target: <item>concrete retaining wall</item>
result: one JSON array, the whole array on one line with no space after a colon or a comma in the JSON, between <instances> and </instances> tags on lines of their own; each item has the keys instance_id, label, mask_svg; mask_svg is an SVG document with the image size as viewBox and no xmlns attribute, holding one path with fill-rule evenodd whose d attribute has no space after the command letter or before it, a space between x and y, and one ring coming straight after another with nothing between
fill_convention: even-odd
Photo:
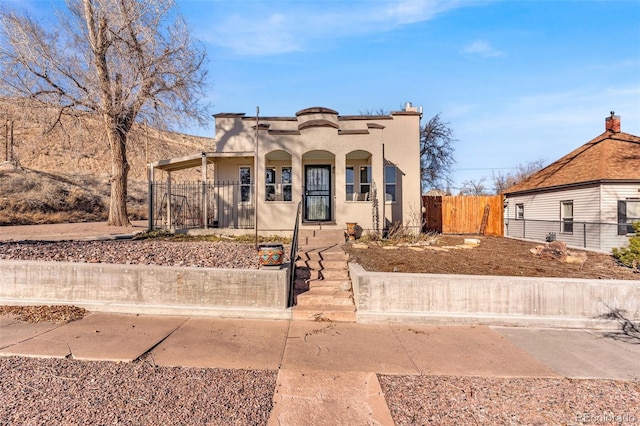
<instances>
[{"instance_id":1,"label":"concrete retaining wall","mask_svg":"<svg viewBox=\"0 0 640 426\"><path fill-rule=\"evenodd\" d=\"M626 310L625 317L631 320L640 320L640 281L512 277L392 273L367 272L358 264L350 264L350 274L353 284L358 322L457 323L554 327L602 328L619 328L619 322L598 318L614 309Z\"/></svg>"},{"instance_id":2,"label":"concrete retaining wall","mask_svg":"<svg viewBox=\"0 0 640 426\"><path fill-rule=\"evenodd\" d=\"M257 270L198 268L137 265L125 265L1 260L0 265L0 304L72 304L96 311L188 315L209 315L250 318L272 318L285 319L290 317L290 311L287 307L288 295L288 267L272 270L263 269Z\"/></svg>"}]
</instances>

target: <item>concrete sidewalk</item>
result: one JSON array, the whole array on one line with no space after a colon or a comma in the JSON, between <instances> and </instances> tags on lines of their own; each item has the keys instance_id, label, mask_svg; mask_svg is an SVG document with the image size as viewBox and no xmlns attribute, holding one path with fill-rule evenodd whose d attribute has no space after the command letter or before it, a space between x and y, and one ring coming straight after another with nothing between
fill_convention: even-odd
<instances>
[{"instance_id":1,"label":"concrete sidewalk","mask_svg":"<svg viewBox=\"0 0 640 426\"><path fill-rule=\"evenodd\" d=\"M640 356L640 341L617 333L570 330L495 327L385 324L380 325L322 322L223 319L215 318L110 314L93 312L81 320L62 325L47 323L31 324L21 323L9 317L0 317L0 355L71 358L82 360L106 360L130 362L146 355L158 365L248 369L278 369L279 373L271 419L271 424L291 424L288 420L306 418L309 424L332 424L332 419L348 419L354 424L393 424L375 373L512 377L547 377L640 379L637 360Z\"/></svg>"},{"instance_id":2,"label":"concrete sidewalk","mask_svg":"<svg viewBox=\"0 0 640 426\"><path fill-rule=\"evenodd\" d=\"M123 227L109 226L104 222L91 222L71 223L28 225L4 226L0 227L0 241L18 241L29 240L50 241L73 240L102 240L131 238L136 234L147 230L149 222L145 220L131 221L131 226Z\"/></svg>"}]
</instances>

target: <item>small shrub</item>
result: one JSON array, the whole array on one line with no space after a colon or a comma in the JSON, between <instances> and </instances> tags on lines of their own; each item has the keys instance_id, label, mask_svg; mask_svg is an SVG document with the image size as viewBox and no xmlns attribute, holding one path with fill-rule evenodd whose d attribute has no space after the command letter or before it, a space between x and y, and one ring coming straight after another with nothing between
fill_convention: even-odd
<instances>
[{"instance_id":1,"label":"small shrub","mask_svg":"<svg viewBox=\"0 0 640 426\"><path fill-rule=\"evenodd\" d=\"M154 239L167 240L175 242L193 242L197 241L218 242L223 241L227 242L244 243L250 244L255 243L255 234L245 234L233 236L226 236L215 234L198 234L174 233L167 230L161 229L159 230L145 231L136 235L133 239ZM291 238L281 236L274 235L270 236L258 236L258 243L267 243L271 242L276 243L287 244L291 244Z\"/></svg>"},{"instance_id":2,"label":"small shrub","mask_svg":"<svg viewBox=\"0 0 640 426\"><path fill-rule=\"evenodd\" d=\"M629 237L629 246L626 248L613 248L613 255L621 264L630 268L640 270L640 222L636 222L632 225L636 235Z\"/></svg>"},{"instance_id":3,"label":"small shrub","mask_svg":"<svg viewBox=\"0 0 640 426\"><path fill-rule=\"evenodd\" d=\"M398 222L396 222L388 229L386 237L390 242L397 243L404 243L413 244L421 242L430 242L434 240L437 241L436 234L431 233L427 234L420 232L420 228L416 226L406 226Z\"/></svg>"},{"instance_id":4,"label":"small shrub","mask_svg":"<svg viewBox=\"0 0 640 426\"><path fill-rule=\"evenodd\" d=\"M155 239L168 239L173 238L174 234L167 230L161 229L159 230L148 230L141 232L137 234L133 237L134 240Z\"/></svg>"}]
</instances>

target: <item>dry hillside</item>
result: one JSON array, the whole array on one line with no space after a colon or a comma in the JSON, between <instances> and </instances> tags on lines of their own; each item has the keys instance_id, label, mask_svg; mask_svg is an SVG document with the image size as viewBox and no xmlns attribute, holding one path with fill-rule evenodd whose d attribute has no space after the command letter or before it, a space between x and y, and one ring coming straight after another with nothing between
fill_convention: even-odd
<instances>
[{"instance_id":1,"label":"dry hillside","mask_svg":"<svg viewBox=\"0 0 640 426\"><path fill-rule=\"evenodd\" d=\"M59 118L55 112L24 102L0 100L0 225L95 220L104 220L109 193L110 161L109 148L99 123L94 117L87 116ZM129 208L133 219L146 217L146 163L158 160L191 154L212 149L212 139L159 130L138 124L131 132L128 145L129 177Z\"/></svg>"}]
</instances>

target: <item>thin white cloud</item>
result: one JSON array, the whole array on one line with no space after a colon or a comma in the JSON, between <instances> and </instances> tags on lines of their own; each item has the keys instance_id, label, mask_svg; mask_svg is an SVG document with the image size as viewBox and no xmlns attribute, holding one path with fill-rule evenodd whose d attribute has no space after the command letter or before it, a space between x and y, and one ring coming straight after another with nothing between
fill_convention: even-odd
<instances>
[{"instance_id":1,"label":"thin white cloud","mask_svg":"<svg viewBox=\"0 0 640 426\"><path fill-rule=\"evenodd\" d=\"M214 2L218 7L211 11L211 25L202 33L197 35L201 39L243 55L273 55L308 49L311 45L335 38L357 35L386 32L409 24L427 21L446 11L467 6L478 6L478 2L442 0L365 0L354 2L341 1L321 2L248 2L252 7L243 8L242 12L232 9L234 4L248 4L231 2Z\"/></svg>"},{"instance_id":2,"label":"thin white cloud","mask_svg":"<svg viewBox=\"0 0 640 426\"><path fill-rule=\"evenodd\" d=\"M504 56L504 52L498 50L492 46L489 42L482 40L476 40L464 48L463 53L474 54L486 57L497 57Z\"/></svg>"}]
</instances>

